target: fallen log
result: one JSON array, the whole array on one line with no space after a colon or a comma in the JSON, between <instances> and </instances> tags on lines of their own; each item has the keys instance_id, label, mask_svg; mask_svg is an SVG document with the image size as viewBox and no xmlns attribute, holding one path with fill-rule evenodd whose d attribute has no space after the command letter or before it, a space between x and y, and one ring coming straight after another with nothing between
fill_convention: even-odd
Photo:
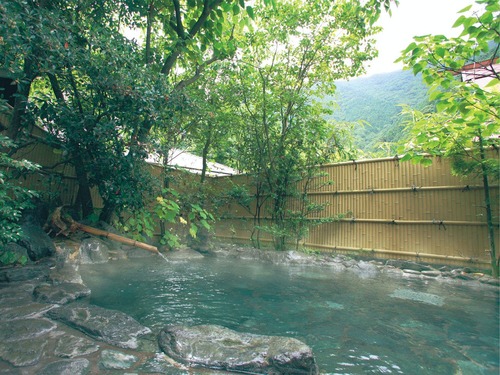
<instances>
[{"instance_id":1,"label":"fallen log","mask_svg":"<svg viewBox=\"0 0 500 375\"><path fill-rule=\"evenodd\" d=\"M61 234L68 236L69 232L74 233L77 229L87 233L108 238L115 241L156 253L160 254L157 247L122 236L86 225L77 222L68 215L64 215L62 212L63 207L57 207L49 218L48 222L43 229L50 229L49 233L54 229L58 230L57 235Z\"/></svg>"}]
</instances>

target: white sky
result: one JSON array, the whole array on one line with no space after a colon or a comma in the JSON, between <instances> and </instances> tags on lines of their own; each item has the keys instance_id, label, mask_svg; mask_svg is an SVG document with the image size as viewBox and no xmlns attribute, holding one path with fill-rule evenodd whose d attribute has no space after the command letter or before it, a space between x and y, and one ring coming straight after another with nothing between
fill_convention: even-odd
<instances>
[{"instance_id":1,"label":"white sky","mask_svg":"<svg viewBox=\"0 0 500 375\"><path fill-rule=\"evenodd\" d=\"M472 0L401 0L398 7L392 6L392 17L384 13L377 24L383 27L384 30L376 36L377 42L377 48L379 52L379 57L371 62L367 66L367 75L393 71L402 69L402 64L395 64L394 61L400 56L400 52L406 48L413 40L413 37L428 34L441 34L451 37L459 35L460 28L453 29L452 26L459 16L458 12L475 1Z\"/></svg>"}]
</instances>

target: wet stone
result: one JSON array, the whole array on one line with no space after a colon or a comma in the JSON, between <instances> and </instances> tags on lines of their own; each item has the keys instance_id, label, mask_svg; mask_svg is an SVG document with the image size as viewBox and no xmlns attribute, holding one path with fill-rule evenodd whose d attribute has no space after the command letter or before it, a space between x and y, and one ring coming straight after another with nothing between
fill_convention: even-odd
<instances>
[{"instance_id":1,"label":"wet stone","mask_svg":"<svg viewBox=\"0 0 500 375\"><path fill-rule=\"evenodd\" d=\"M53 284L73 283L76 284L84 284L80 274L78 270L78 265L74 263L62 263L64 264L59 264L55 267L51 269L49 274L49 278Z\"/></svg>"},{"instance_id":2,"label":"wet stone","mask_svg":"<svg viewBox=\"0 0 500 375\"><path fill-rule=\"evenodd\" d=\"M73 303L73 304L62 306L49 311L46 315L50 318L60 321L75 329L79 330L93 338L121 348L129 348L134 349L138 347L137 337L147 334L151 332L149 328L143 326L131 317L119 311L107 309L95 306Z\"/></svg>"},{"instance_id":3,"label":"wet stone","mask_svg":"<svg viewBox=\"0 0 500 375\"><path fill-rule=\"evenodd\" d=\"M437 277L441 276L441 272L436 270L430 270L426 271L421 271L422 275L430 277Z\"/></svg>"},{"instance_id":4,"label":"wet stone","mask_svg":"<svg viewBox=\"0 0 500 375\"><path fill-rule=\"evenodd\" d=\"M87 359L83 358L78 359L68 360L63 360L51 363L46 366L41 370L37 372L37 375L83 375L88 374L90 363Z\"/></svg>"},{"instance_id":5,"label":"wet stone","mask_svg":"<svg viewBox=\"0 0 500 375\"><path fill-rule=\"evenodd\" d=\"M78 337L73 335L65 334L60 337L57 343L54 353L58 356L64 358L72 358L89 354L95 352L99 350L99 346L93 341L83 337Z\"/></svg>"},{"instance_id":6,"label":"wet stone","mask_svg":"<svg viewBox=\"0 0 500 375\"><path fill-rule=\"evenodd\" d=\"M0 358L16 367L32 366L38 363L48 342L47 337L34 337L34 338L22 340L13 340L9 342L0 341Z\"/></svg>"},{"instance_id":7,"label":"wet stone","mask_svg":"<svg viewBox=\"0 0 500 375\"><path fill-rule=\"evenodd\" d=\"M7 267L0 269L0 282L14 282L31 280L47 280L49 273L49 268L36 265L28 265L21 267Z\"/></svg>"},{"instance_id":8,"label":"wet stone","mask_svg":"<svg viewBox=\"0 0 500 375\"><path fill-rule=\"evenodd\" d=\"M80 246L80 260L82 264L105 263L109 261L109 248L104 242L99 239L91 237L83 239Z\"/></svg>"},{"instance_id":9,"label":"wet stone","mask_svg":"<svg viewBox=\"0 0 500 375\"><path fill-rule=\"evenodd\" d=\"M47 334L53 330L58 326L54 323L46 319L18 319L20 320L6 321L0 321L0 342L10 343L22 340L32 339Z\"/></svg>"},{"instance_id":10,"label":"wet stone","mask_svg":"<svg viewBox=\"0 0 500 375\"><path fill-rule=\"evenodd\" d=\"M39 225L34 225L30 223L22 224L22 235L19 241L19 244L27 249L27 252L31 260L36 261L46 257L49 257L55 254L56 250L55 246L51 238L44 231Z\"/></svg>"},{"instance_id":11,"label":"wet stone","mask_svg":"<svg viewBox=\"0 0 500 375\"><path fill-rule=\"evenodd\" d=\"M103 350L101 353L101 357L100 366L105 369L128 369L138 361L137 357L133 355L123 353L118 351L112 350Z\"/></svg>"},{"instance_id":12,"label":"wet stone","mask_svg":"<svg viewBox=\"0 0 500 375\"><path fill-rule=\"evenodd\" d=\"M316 362L311 349L305 344L293 338L277 336L268 336L237 332L224 327L213 325L202 325L193 327L179 326L170 326L163 329L160 333L158 338L160 347L167 355L175 360L190 366L239 372L274 374L304 374L313 375L318 373Z\"/></svg>"},{"instance_id":13,"label":"wet stone","mask_svg":"<svg viewBox=\"0 0 500 375\"><path fill-rule=\"evenodd\" d=\"M91 293L90 289L82 284L76 283L64 283L57 285L53 285L45 284L37 286L34 290L33 295L35 300L39 302L47 303L60 304L65 304L90 295Z\"/></svg>"},{"instance_id":14,"label":"wet stone","mask_svg":"<svg viewBox=\"0 0 500 375\"><path fill-rule=\"evenodd\" d=\"M170 260L179 261L197 259L205 258L202 254L197 251L187 248L182 247L176 250L172 251L166 253L166 257Z\"/></svg>"},{"instance_id":15,"label":"wet stone","mask_svg":"<svg viewBox=\"0 0 500 375\"><path fill-rule=\"evenodd\" d=\"M416 275L421 275L421 272L416 270L410 269L405 269L407 268L403 269L403 271L405 274Z\"/></svg>"},{"instance_id":16,"label":"wet stone","mask_svg":"<svg viewBox=\"0 0 500 375\"><path fill-rule=\"evenodd\" d=\"M6 320L16 320L23 319L38 318L42 316L54 306L42 303L32 302L30 303L22 304L4 307L5 308L0 308L0 315L1 319Z\"/></svg>"}]
</instances>

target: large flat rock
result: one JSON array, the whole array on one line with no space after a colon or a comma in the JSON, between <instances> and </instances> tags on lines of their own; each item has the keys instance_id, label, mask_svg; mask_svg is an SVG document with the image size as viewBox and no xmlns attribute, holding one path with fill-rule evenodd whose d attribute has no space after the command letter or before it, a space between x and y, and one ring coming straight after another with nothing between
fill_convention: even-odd
<instances>
[{"instance_id":1,"label":"large flat rock","mask_svg":"<svg viewBox=\"0 0 500 375\"><path fill-rule=\"evenodd\" d=\"M201 367L246 373L273 374L318 374L318 369L311 349L305 344L297 339L277 336L268 336L237 332L224 327L213 325L201 325L193 327L177 326L168 326L161 331L158 338L160 348L169 356L175 360L193 367Z\"/></svg>"},{"instance_id":2,"label":"large flat rock","mask_svg":"<svg viewBox=\"0 0 500 375\"><path fill-rule=\"evenodd\" d=\"M62 305L90 295L92 291L84 285L76 283L62 283L57 285L47 284L42 284L35 287L33 294L34 299L39 302L45 303L58 304Z\"/></svg>"},{"instance_id":3,"label":"large flat rock","mask_svg":"<svg viewBox=\"0 0 500 375\"><path fill-rule=\"evenodd\" d=\"M52 319L60 321L82 332L95 339L118 347L136 349L138 346L137 337L143 335L150 333L150 329L142 325L131 317L121 312L90 305L86 305L78 303L75 303L59 307L49 311L46 315Z\"/></svg>"}]
</instances>

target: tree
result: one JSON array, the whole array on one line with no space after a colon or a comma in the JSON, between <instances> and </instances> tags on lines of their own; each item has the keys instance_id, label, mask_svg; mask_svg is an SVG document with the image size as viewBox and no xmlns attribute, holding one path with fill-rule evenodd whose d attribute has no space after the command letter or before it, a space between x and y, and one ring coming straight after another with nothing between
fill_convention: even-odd
<instances>
[{"instance_id":1,"label":"tree","mask_svg":"<svg viewBox=\"0 0 500 375\"><path fill-rule=\"evenodd\" d=\"M22 230L18 223L24 209L31 207L31 202L32 198L36 197L37 193L18 184L16 180L29 174L37 170L39 166L26 160L15 160L6 150L14 148L12 141L1 134L0 139L0 239L0 264L9 263L4 260L9 258L9 254L5 253L2 248L6 243L15 242L20 238ZM0 105L4 104L0 101Z\"/></svg>"},{"instance_id":2,"label":"tree","mask_svg":"<svg viewBox=\"0 0 500 375\"><path fill-rule=\"evenodd\" d=\"M405 49L400 59L416 73L421 73L424 79L430 86L430 99L436 102L436 113L424 114L418 111L410 111L414 119L411 125L413 137L408 145L403 150L406 154L403 159L425 164L432 163L431 159L425 157L424 152L451 158L454 163L454 172L460 175L477 175L481 177L484 189L484 197L488 229L492 273L497 277L499 273L499 261L496 253L494 217L490 187L491 180L498 180L500 168L498 155L494 157L488 157L487 150L493 147L498 153L500 128L500 73L496 63L500 49L500 4L495 0L477 0L478 11L468 15L472 5L465 8L453 26L464 29L458 38L448 38L441 35L419 37ZM476 81L477 77L463 80L463 68L471 64L480 74L480 78L490 80L486 86L479 85Z\"/></svg>"},{"instance_id":3,"label":"tree","mask_svg":"<svg viewBox=\"0 0 500 375\"><path fill-rule=\"evenodd\" d=\"M252 176L256 193L255 228L271 232L276 249L284 249L286 242L291 240L295 241L302 229L301 225L289 226L292 218L302 217L306 220L304 215L294 215L288 206L292 198L304 197L298 185L299 180L314 178L314 170L320 164L332 160L332 155L342 151L341 132L324 119L328 111L322 102L310 99L332 91L334 81L361 73L363 62L375 56L371 36L379 29L372 26L379 14L382 4L389 6L389 1L379 2L335 2L320 0L308 2L290 0L280 2L274 9L255 7L256 20L254 29L242 36L244 41L232 61L226 64L226 70L231 76L230 80L235 83L227 93L226 102L230 103L240 118L238 122L243 127L232 133L239 144L239 167ZM259 246L260 235L257 229L252 239ZM264 224L264 214L269 214L272 225ZM269 204L268 212L263 212L265 204Z\"/></svg>"},{"instance_id":4,"label":"tree","mask_svg":"<svg viewBox=\"0 0 500 375\"><path fill-rule=\"evenodd\" d=\"M173 1L126 0L121 2L97 1L32 1L15 0L0 4L0 52L2 67L16 76L18 91L8 135L22 147L24 143L20 138L35 122L51 132L47 142L61 144L66 151L67 159L75 168L79 185L78 201L84 217L91 216L94 212L89 188L98 186L105 203L100 219L108 221L113 213L118 213L125 208L133 209L142 207L147 184L142 171L145 157L152 148L148 146L151 133L176 134L174 116L189 105L182 90L200 77L203 70L213 62L229 56L234 49L232 33L237 27L243 27L252 14L252 8L241 1L203 0ZM143 50L138 44L123 37L123 30L131 25L145 28L147 36Z\"/></svg>"}]
</instances>

